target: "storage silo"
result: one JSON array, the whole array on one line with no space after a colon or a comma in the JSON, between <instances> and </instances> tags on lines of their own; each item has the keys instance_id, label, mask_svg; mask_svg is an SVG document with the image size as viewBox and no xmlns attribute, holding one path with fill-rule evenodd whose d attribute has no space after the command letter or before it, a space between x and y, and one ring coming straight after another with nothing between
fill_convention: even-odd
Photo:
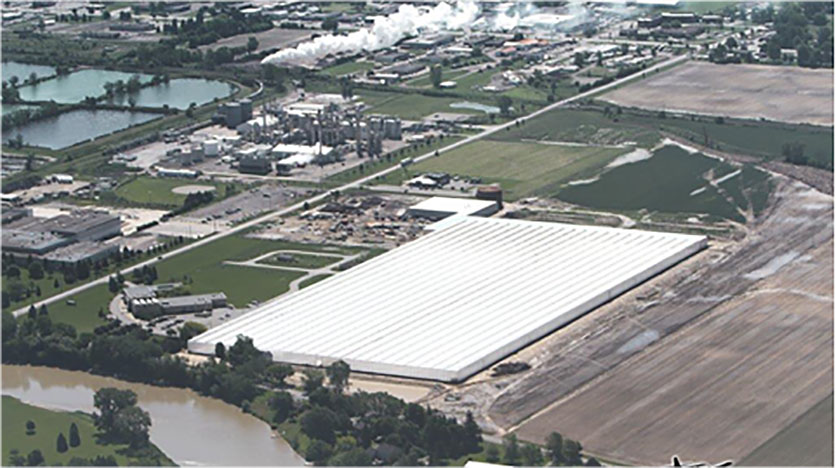
<instances>
[{"instance_id":1,"label":"storage silo","mask_svg":"<svg viewBox=\"0 0 836 468\"><path fill-rule=\"evenodd\" d=\"M488 200L495 201L501 209L502 207L502 189L497 185L490 185L486 186L481 186L477 188L476 193L476 198L482 200Z\"/></svg>"},{"instance_id":2,"label":"storage silo","mask_svg":"<svg viewBox=\"0 0 836 468\"><path fill-rule=\"evenodd\" d=\"M253 111L253 102L249 99L243 99L239 101L241 108L242 118L242 122L252 119Z\"/></svg>"},{"instance_id":3,"label":"storage silo","mask_svg":"<svg viewBox=\"0 0 836 468\"><path fill-rule=\"evenodd\" d=\"M226 125L230 128L234 128L241 124L244 120L243 121L242 107L240 103L228 103L226 107Z\"/></svg>"}]
</instances>

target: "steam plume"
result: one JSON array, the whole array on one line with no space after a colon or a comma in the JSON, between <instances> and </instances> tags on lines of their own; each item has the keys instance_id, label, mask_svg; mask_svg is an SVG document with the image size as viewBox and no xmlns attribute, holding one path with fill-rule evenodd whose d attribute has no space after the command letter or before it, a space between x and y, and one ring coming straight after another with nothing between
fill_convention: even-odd
<instances>
[{"instance_id":1,"label":"steam plume","mask_svg":"<svg viewBox=\"0 0 836 468\"><path fill-rule=\"evenodd\" d=\"M303 43L294 48L283 49L263 59L261 64L281 64L309 62L335 53L364 50L371 51L392 46L400 40L421 30L459 29L472 23L479 15L480 9L473 0L458 0L454 7L443 1L428 11L423 11L410 4L401 5L397 12L387 17L377 17L371 28L358 30L345 35L331 35L319 37L311 41Z\"/></svg>"}]
</instances>

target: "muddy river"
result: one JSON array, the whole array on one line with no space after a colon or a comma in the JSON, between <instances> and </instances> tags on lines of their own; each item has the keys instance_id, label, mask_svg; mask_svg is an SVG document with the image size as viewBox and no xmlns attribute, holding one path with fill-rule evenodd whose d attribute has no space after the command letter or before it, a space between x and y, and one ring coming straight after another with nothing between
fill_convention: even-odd
<instances>
[{"instance_id":1,"label":"muddy river","mask_svg":"<svg viewBox=\"0 0 836 468\"><path fill-rule=\"evenodd\" d=\"M201 396L190 390L149 386L84 373L41 367L2 365L2 393L16 397L29 404L57 410L94 412L93 395L97 389L108 386L132 390L138 394L139 406L150 413L152 421L150 439L179 465L234 465L238 466L299 465L304 462L281 437L274 437L268 425L260 420L218 400Z\"/></svg>"}]
</instances>

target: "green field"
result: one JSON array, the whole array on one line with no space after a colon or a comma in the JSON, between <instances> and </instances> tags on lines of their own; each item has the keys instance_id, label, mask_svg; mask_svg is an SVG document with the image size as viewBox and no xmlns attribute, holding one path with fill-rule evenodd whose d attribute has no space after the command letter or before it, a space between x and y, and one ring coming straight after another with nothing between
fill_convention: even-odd
<instances>
[{"instance_id":1,"label":"green field","mask_svg":"<svg viewBox=\"0 0 836 468\"><path fill-rule=\"evenodd\" d=\"M299 284L299 289L303 289L307 287L317 283L333 275L329 274L324 274L320 275L316 275L303 281Z\"/></svg>"},{"instance_id":2,"label":"green field","mask_svg":"<svg viewBox=\"0 0 836 468\"><path fill-rule=\"evenodd\" d=\"M575 177L595 171L625 151L625 149L582 146L568 146L531 143L519 143L479 140L472 143L442 154L438 157L428 159L400 171L395 172L381 180L385 183L398 183L422 173L437 171L442 171L454 175L480 177L486 183L500 183L505 193L505 197L510 200L552 193L563 183Z\"/></svg>"},{"instance_id":3,"label":"green field","mask_svg":"<svg viewBox=\"0 0 836 468\"><path fill-rule=\"evenodd\" d=\"M469 109L458 109L450 107L451 103L465 101L460 97L443 97L427 96L415 93L410 94L400 93L387 93L376 91L364 91L359 93L363 101L371 106L370 113L394 115L406 120L418 120L437 112L473 114L485 114L480 111ZM497 104L492 100L479 100L484 104L493 106Z\"/></svg>"},{"instance_id":4,"label":"green field","mask_svg":"<svg viewBox=\"0 0 836 468\"><path fill-rule=\"evenodd\" d=\"M746 154L770 160L783 160L782 151L784 144L798 142L803 143L805 156L815 161L832 167L833 143L833 129L808 125L796 125L726 119L719 121L713 118L700 117L686 118L668 116L662 117L657 113L623 110L621 115L616 113L616 107L610 105L611 116L604 115L604 107L584 109L558 109L526 121L521 127L489 137L505 141L527 139L606 144L635 142L640 146L649 148L659 140L662 132L670 133L702 145L707 142L712 148L727 152Z\"/></svg>"},{"instance_id":5,"label":"green field","mask_svg":"<svg viewBox=\"0 0 836 468\"><path fill-rule=\"evenodd\" d=\"M579 205L600 209L623 211L647 210L674 213L708 214L716 218L731 219L742 222L746 219L739 210L759 213L765 206L771 185L766 174L750 166L743 167L738 174L714 185L709 184L708 180L722 180L723 176L733 174L737 169L727 163L698 154L690 154L677 146L667 146L655 152L652 158L618 166L604 172L588 183L569 185L559 190L556 195L562 200Z\"/></svg>"},{"instance_id":6,"label":"green field","mask_svg":"<svg viewBox=\"0 0 836 468\"><path fill-rule=\"evenodd\" d=\"M115 296L109 291L106 283L85 290L66 299L55 302L47 306L51 320L56 323L66 323L74 326L79 333L86 332L92 332L96 327L107 324L106 320L98 315L100 309L107 313L110 300ZM70 305L67 300L74 300L76 305Z\"/></svg>"},{"instance_id":7,"label":"green field","mask_svg":"<svg viewBox=\"0 0 836 468\"><path fill-rule=\"evenodd\" d=\"M344 75L367 71L374 68L374 63L368 62L349 61L341 64L336 65L323 69L322 72L330 76L338 77Z\"/></svg>"},{"instance_id":8,"label":"green field","mask_svg":"<svg viewBox=\"0 0 836 468\"><path fill-rule=\"evenodd\" d=\"M276 250L293 250L312 251L326 253L330 250L328 246L256 239L239 236L229 236L163 261L157 264L158 277L161 282L176 281L184 282L193 295L214 292L224 292L230 303L241 308L253 300L263 301L287 292L290 282L306 274L302 272L223 264L224 260L245 261ZM358 252L365 249L342 247L329 251L344 253Z\"/></svg>"},{"instance_id":9,"label":"green field","mask_svg":"<svg viewBox=\"0 0 836 468\"><path fill-rule=\"evenodd\" d=\"M459 78L468 73L468 70L464 69L453 69L445 67L442 70L442 81L447 81L452 80L458 82ZM429 87L432 83L431 74L428 72L420 76L407 81L405 84L415 87ZM487 74L489 80L491 74ZM462 87L461 82L458 87Z\"/></svg>"},{"instance_id":10,"label":"green field","mask_svg":"<svg viewBox=\"0 0 836 468\"><path fill-rule=\"evenodd\" d=\"M284 260L279 258L281 254L277 254L269 257L258 262L259 263L278 266L283 266L295 268L312 269L319 269L338 262L342 259L342 257L310 255L306 255L295 253L289 253L293 256L293 261Z\"/></svg>"},{"instance_id":11,"label":"green field","mask_svg":"<svg viewBox=\"0 0 836 468\"><path fill-rule=\"evenodd\" d=\"M174 188L187 185L206 185L216 187L215 198L220 200L226 196L226 185L202 180L190 180L147 177L139 177L117 187L115 191L116 196L130 203L145 206L154 206L172 208L181 207L187 195L171 192Z\"/></svg>"},{"instance_id":12,"label":"green field","mask_svg":"<svg viewBox=\"0 0 836 468\"><path fill-rule=\"evenodd\" d=\"M119 444L100 445L96 443L96 429L90 415L78 412L68 412L54 411L26 404L15 398L5 395L2 398L2 429L3 463L7 465L12 449L16 450L24 457L33 450L37 449L41 451L47 465L66 465L74 457L89 459L100 455L105 456L112 455L120 466L131 465L146 465L154 461L135 457L127 445ZM78 426L81 443L78 447L70 447L65 453L59 453L56 448L56 440L59 433L64 433L65 437L69 438L69 427L73 422ZM148 453L155 454L161 464L174 466L173 462L169 459L157 448L152 446ZM35 434L26 435L26 423L30 419L36 426Z\"/></svg>"},{"instance_id":13,"label":"green field","mask_svg":"<svg viewBox=\"0 0 836 468\"><path fill-rule=\"evenodd\" d=\"M791 424L782 430L736 464L743 466L833 466L834 462L834 425L834 400L833 393L814 406Z\"/></svg>"},{"instance_id":14,"label":"green field","mask_svg":"<svg viewBox=\"0 0 836 468\"><path fill-rule=\"evenodd\" d=\"M608 118L601 112L593 110L563 109L557 109L534 118L525 120L524 124L519 127L515 127L506 132L495 133L490 139L505 141L516 141L524 139L574 142L578 143L614 145L629 142L634 142L643 147L650 147L660 140L658 132L626 123L621 120L617 121Z\"/></svg>"}]
</instances>

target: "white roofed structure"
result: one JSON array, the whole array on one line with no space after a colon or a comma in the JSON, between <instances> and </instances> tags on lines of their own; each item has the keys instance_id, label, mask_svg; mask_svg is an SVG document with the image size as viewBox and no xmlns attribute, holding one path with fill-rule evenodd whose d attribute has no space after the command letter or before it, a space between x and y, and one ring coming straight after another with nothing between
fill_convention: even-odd
<instances>
[{"instance_id":1,"label":"white roofed structure","mask_svg":"<svg viewBox=\"0 0 836 468\"><path fill-rule=\"evenodd\" d=\"M246 314L190 340L188 346L191 352L213 354L216 343L223 342L229 348L241 334L252 338L256 347L271 353L275 361L317 366L343 359L355 371L443 381L460 381L573 320L706 247L706 237L700 236L504 219L457 216L446 219L443 227L407 244L297 292L279 297Z\"/></svg>"},{"instance_id":2,"label":"white roofed structure","mask_svg":"<svg viewBox=\"0 0 836 468\"><path fill-rule=\"evenodd\" d=\"M432 219L441 219L453 215L489 216L497 212L499 209L497 202L489 200L483 200L467 198L441 197L431 197L416 204L409 207L407 214L413 217L422 217Z\"/></svg>"}]
</instances>

